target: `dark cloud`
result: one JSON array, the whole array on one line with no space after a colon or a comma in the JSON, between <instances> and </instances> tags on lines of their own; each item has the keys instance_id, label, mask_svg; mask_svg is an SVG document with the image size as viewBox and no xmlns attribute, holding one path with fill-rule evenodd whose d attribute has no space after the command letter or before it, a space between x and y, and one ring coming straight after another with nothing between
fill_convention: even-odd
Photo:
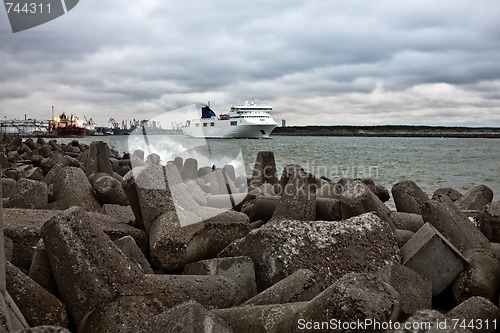
<instances>
[{"instance_id":1,"label":"dark cloud","mask_svg":"<svg viewBox=\"0 0 500 333\"><path fill-rule=\"evenodd\" d=\"M110 117L129 119L141 117L150 118L174 108L210 100L221 112L234 103L254 97L274 107L277 120L285 117L289 124L463 124L500 126L500 68L497 64L500 54L500 3L494 0L476 2L464 1L257 1L247 2L223 0L219 1L190 0L185 2L159 1L127 2L113 0L102 2L87 0L81 2L69 13L47 24L16 34L11 33L5 16L0 27L0 60L3 66L0 81L0 107L4 116L13 117L29 112L32 117L46 118L52 104L69 112L92 117L104 125Z\"/></svg>"}]
</instances>

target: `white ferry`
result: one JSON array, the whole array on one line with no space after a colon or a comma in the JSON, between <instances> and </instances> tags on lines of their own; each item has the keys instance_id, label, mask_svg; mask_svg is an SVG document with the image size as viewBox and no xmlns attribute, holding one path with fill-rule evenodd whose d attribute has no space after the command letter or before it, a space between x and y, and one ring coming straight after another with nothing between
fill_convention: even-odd
<instances>
[{"instance_id":1,"label":"white ferry","mask_svg":"<svg viewBox=\"0 0 500 333\"><path fill-rule=\"evenodd\" d=\"M182 130L184 134L191 137L204 138L269 138L270 133L277 127L277 123L273 119L270 114L272 107L257 105L254 101L248 102L248 101L243 104L239 104L231 107L228 114L221 114L217 116L215 112L210 109L210 105L205 105L201 107L201 118L188 120Z\"/></svg>"}]
</instances>

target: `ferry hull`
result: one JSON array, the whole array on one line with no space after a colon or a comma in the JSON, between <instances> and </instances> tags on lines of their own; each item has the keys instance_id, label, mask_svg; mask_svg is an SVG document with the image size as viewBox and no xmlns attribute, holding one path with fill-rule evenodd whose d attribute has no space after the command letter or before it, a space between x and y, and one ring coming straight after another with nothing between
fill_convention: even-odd
<instances>
[{"instance_id":1,"label":"ferry hull","mask_svg":"<svg viewBox=\"0 0 500 333\"><path fill-rule=\"evenodd\" d=\"M191 137L200 138L269 138L270 134L278 125L269 124L271 125L244 125L232 128L208 127L198 127L200 128L192 127L186 127L182 128L183 134L187 135Z\"/></svg>"},{"instance_id":2,"label":"ferry hull","mask_svg":"<svg viewBox=\"0 0 500 333\"><path fill-rule=\"evenodd\" d=\"M66 127L62 128L54 128L52 132L53 135L57 137L63 138L64 137L84 137L86 134L86 130L85 128L77 127Z\"/></svg>"}]
</instances>

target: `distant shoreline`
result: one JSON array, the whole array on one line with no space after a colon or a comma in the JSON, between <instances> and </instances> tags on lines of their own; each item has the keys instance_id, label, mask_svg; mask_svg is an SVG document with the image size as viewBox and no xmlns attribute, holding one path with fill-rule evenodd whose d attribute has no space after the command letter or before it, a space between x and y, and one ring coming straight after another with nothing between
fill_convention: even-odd
<instances>
[{"instance_id":1,"label":"distant shoreline","mask_svg":"<svg viewBox=\"0 0 500 333\"><path fill-rule=\"evenodd\" d=\"M500 128L494 127L458 127L436 126L415 126L393 125L371 126L352 126L339 125L335 126L300 126L278 127L272 132L271 136L323 136L368 137L423 137L463 138L500 138Z\"/></svg>"}]
</instances>

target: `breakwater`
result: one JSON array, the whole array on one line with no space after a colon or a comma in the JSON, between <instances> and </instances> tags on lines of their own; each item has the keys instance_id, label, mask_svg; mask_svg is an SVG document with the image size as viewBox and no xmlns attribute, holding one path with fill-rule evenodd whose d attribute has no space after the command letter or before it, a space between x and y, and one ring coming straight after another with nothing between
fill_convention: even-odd
<instances>
[{"instance_id":1,"label":"breakwater","mask_svg":"<svg viewBox=\"0 0 500 333\"><path fill-rule=\"evenodd\" d=\"M408 126L392 125L370 126L301 126L279 127L272 132L272 136L340 136L369 137L419 137L424 138L426 137L435 138L500 138L500 128L488 127L460 127L438 126Z\"/></svg>"},{"instance_id":2,"label":"breakwater","mask_svg":"<svg viewBox=\"0 0 500 333\"><path fill-rule=\"evenodd\" d=\"M171 327L182 327L187 331L201 331L209 322L216 332L300 332L321 325L323 331L343 331L360 329L358 319L369 326L368 331L396 331L406 323L453 325L456 320L480 320L493 333L497 327L500 241L499 223L500 207L489 187L480 184L462 192L449 188L436 189L431 198L411 180L401 180L387 188L370 179L331 179L306 172L299 164L288 164L278 174L274 152L266 151L257 152L251 176L238 174L231 165L198 165L197 159L178 157L162 165L159 156L138 150L121 155L100 141L87 145L74 141L63 144L51 141L15 138L0 144L0 161L3 173L4 221L7 249L6 277L8 290L29 326L52 325L80 332L164 332ZM385 203L392 197L397 208L391 210Z\"/></svg>"}]
</instances>

